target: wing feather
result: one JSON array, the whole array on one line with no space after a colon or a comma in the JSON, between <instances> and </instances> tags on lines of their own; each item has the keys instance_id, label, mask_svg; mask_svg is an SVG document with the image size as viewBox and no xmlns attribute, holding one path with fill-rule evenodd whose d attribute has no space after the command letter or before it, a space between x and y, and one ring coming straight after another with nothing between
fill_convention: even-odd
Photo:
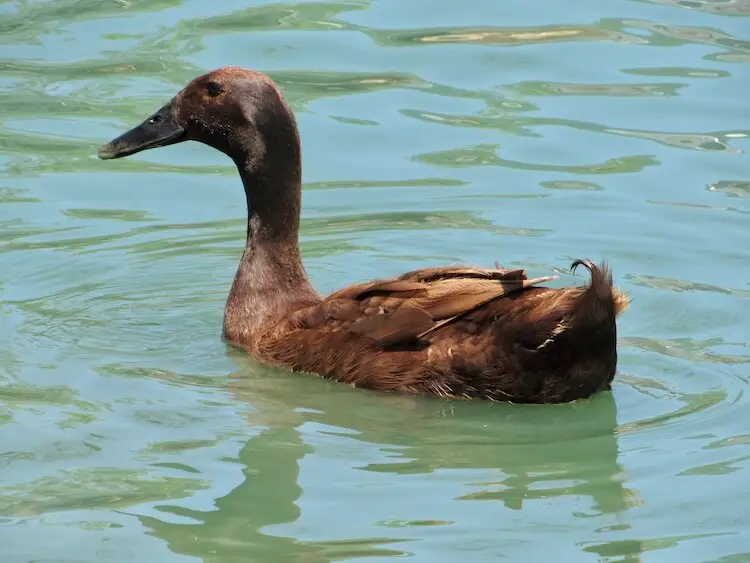
<instances>
[{"instance_id":1,"label":"wing feather","mask_svg":"<svg viewBox=\"0 0 750 563\"><path fill-rule=\"evenodd\" d=\"M418 340L499 298L556 278L551 276L528 280L524 270L485 269L457 266L445 268L432 268L413 271L394 279L380 280L348 287L336 292L317 305L298 311L292 320L297 327L309 329L323 329L327 324L331 330L347 330L375 341L379 346L386 347Z\"/></svg>"}]
</instances>

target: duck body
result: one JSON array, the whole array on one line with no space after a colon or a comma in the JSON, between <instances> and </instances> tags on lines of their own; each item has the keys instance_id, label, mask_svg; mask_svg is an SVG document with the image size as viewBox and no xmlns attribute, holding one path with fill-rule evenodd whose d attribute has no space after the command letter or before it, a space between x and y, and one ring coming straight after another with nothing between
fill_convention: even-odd
<instances>
[{"instance_id":1,"label":"duck body","mask_svg":"<svg viewBox=\"0 0 750 563\"><path fill-rule=\"evenodd\" d=\"M363 388L436 395L448 398L478 398L529 403L567 402L610 388L617 362L615 312L620 305L613 295L606 270L587 261L593 279L588 287L555 289L537 286L550 278L527 279L523 270L487 270L460 267L419 270L391 279L350 286L314 303L302 307L255 331L246 329L241 322L225 324L225 337L246 348L254 357L295 370L320 374Z\"/></svg>"},{"instance_id":2,"label":"duck body","mask_svg":"<svg viewBox=\"0 0 750 563\"><path fill-rule=\"evenodd\" d=\"M583 265L591 274L590 284L581 287L551 288L541 285L552 277L528 279L525 270L456 266L420 269L392 278L349 286L323 298L311 287L301 262L298 243L301 184L300 142L294 117L273 81L264 74L233 67L225 67L194 79L174 99L142 124L100 148L99 156L105 159L122 157L150 148L193 139L221 150L236 162L249 206L246 246L226 304L223 333L229 343L240 346L260 361L320 375L367 389L434 395L447 398L477 398L525 403L559 403L587 397L610 387L617 365L617 316L628 307L629 298L614 287L607 266L580 259L572 267Z\"/></svg>"}]
</instances>

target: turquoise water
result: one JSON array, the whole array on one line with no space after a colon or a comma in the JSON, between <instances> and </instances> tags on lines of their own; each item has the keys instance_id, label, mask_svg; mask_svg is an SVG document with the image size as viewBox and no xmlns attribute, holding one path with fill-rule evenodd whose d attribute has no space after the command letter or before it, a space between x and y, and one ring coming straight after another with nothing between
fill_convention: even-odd
<instances>
[{"instance_id":1,"label":"turquoise water","mask_svg":"<svg viewBox=\"0 0 750 563\"><path fill-rule=\"evenodd\" d=\"M456 561L749 562L750 558L750 426L748 419L750 256L750 112L750 3L746 0L429 1L407 0L277 3L187 0L0 0L0 553L2 562L187 561L213 562ZM528 266L530 275L561 274L560 284L581 283L566 267L576 257L610 260L617 283L634 297L631 309L620 319L620 369L612 392L572 405L531 407L379 395L258 365L220 341L222 308L244 241L244 198L230 162L204 146L187 143L113 162L98 161L96 147L148 116L193 76L226 63L256 68L276 78L299 117L305 178L302 247L307 270L321 292L418 267L459 262Z\"/></svg>"}]
</instances>

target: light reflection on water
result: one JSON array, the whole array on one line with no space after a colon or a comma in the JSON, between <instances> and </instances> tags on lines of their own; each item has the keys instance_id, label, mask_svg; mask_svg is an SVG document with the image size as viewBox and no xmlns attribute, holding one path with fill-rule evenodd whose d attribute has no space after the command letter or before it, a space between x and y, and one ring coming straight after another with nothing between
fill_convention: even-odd
<instances>
[{"instance_id":1,"label":"light reflection on water","mask_svg":"<svg viewBox=\"0 0 750 563\"><path fill-rule=\"evenodd\" d=\"M205 3L197 0L9 2L0 3L0 206L0 468L0 537L9 560L322 561L406 557L421 561L547 560L552 554L562 561L746 561L750 556L746 511L749 435L744 419L750 355L747 333L750 252L742 240L750 207L746 67L750 54L747 1L653 0L534 4L519 2L396 2ZM383 396L258 365L224 345L219 338L222 308L241 249L244 205L231 162L204 147L185 144L106 164L96 158L96 146L151 113L194 75L225 63L249 66L271 73L297 112L303 140L305 183L302 244L307 269L320 291L421 266L458 262L527 266L533 274L559 273L563 284L581 282L565 270L573 257L608 258L618 282L635 300L621 322L620 370L613 392L577 404L538 408Z\"/></svg>"}]
</instances>

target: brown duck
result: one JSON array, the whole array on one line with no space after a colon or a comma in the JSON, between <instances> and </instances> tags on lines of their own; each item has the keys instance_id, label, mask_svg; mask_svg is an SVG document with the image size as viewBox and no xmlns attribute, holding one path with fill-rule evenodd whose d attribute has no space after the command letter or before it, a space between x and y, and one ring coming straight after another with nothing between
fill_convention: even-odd
<instances>
[{"instance_id":1,"label":"brown duck","mask_svg":"<svg viewBox=\"0 0 750 563\"><path fill-rule=\"evenodd\" d=\"M323 298L311 287L301 260L298 242L301 204L301 149L295 117L275 83L265 74L234 67L224 67L196 78L146 121L100 148L100 159L121 158L145 150L194 139L225 153L237 166L246 194L248 213L246 246L226 304L223 329L226 340L245 349L258 360L304 372L311 372L367 389L437 395L449 398L476 398L527 403L553 403L580 399L609 388L616 371L616 316L627 308L628 297L614 288L606 266L579 259L572 266L584 265L592 274L589 286L557 289L539 286L553 277L527 279L526 271L456 266L416 270L394 278L352 285Z\"/></svg>"}]
</instances>

